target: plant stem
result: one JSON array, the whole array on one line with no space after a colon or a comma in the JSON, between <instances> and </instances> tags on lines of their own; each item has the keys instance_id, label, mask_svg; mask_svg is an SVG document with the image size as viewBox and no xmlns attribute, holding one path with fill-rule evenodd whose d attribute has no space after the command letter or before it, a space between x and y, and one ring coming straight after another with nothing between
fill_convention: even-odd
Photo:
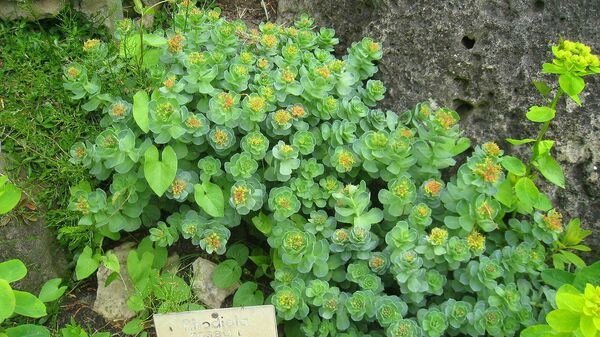
<instances>
[{"instance_id":1,"label":"plant stem","mask_svg":"<svg viewBox=\"0 0 600 337\"><path fill-rule=\"evenodd\" d=\"M537 137L533 146L534 155L530 159L526 167L526 172L525 176L528 177L530 176L533 166L533 162L536 158L537 154L537 150L540 143L548 130L551 120L544 123ZM555 110L558 102L560 98L564 92L560 87L556 92L550 106L551 109Z\"/></svg>"}]
</instances>

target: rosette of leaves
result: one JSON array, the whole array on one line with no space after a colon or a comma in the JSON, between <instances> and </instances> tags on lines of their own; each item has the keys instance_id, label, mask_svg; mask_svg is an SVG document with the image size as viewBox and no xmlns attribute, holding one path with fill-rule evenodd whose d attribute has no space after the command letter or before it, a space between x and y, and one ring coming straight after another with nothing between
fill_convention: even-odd
<instances>
[{"instance_id":1,"label":"rosette of leaves","mask_svg":"<svg viewBox=\"0 0 600 337\"><path fill-rule=\"evenodd\" d=\"M247 152L243 152L234 154L229 162L225 163L225 171L233 176L234 179L245 179L249 178L257 171L258 167L258 163L253 159L251 154Z\"/></svg>"},{"instance_id":2,"label":"rosette of leaves","mask_svg":"<svg viewBox=\"0 0 600 337\"><path fill-rule=\"evenodd\" d=\"M430 337L438 337L443 335L448 326L447 318L445 316L439 309L433 308L435 309L421 309L417 314L420 323L422 327L425 334Z\"/></svg>"},{"instance_id":3,"label":"rosette of leaves","mask_svg":"<svg viewBox=\"0 0 600 337\"><path fill-rule=\"evenodd\" d=\"M250 178L250 179L238 181L231 187L229 202L236 210L240 215L245 215L252 211L259 210L263 205L264 200L266 197L266 188L254 178Z\"/></svg>"},{"instance_id":4,"label":"rosette of leaves","mask_svg":"<svg viewBox=\"0 0 600 337\"><path fill-rule=\"evenodd\" d=\"M389 182L388 183L388 188L379 191L378 199L384 206L387 217L392 218L400 216L408 212L409 208L417 197L416 191L416 187L409 177L406 176L402 176Z\"/></svg>"},{"instance_id":5,"label":"rosette of leaves","mask_svg":"<svg viewBox=\"0 0 600 337\"><path fill-rule=\"evenodd\" d=\"M302 319L307 316L309 312L309 308L304 299L303 292L305 288L304 284L301 280L297 279L290 285L282 285L276 288L274 293L271 299L271 303L275 306L280 317L286 320L290 320L294 318L298 319Z\"/></svg>"}]
</instances>

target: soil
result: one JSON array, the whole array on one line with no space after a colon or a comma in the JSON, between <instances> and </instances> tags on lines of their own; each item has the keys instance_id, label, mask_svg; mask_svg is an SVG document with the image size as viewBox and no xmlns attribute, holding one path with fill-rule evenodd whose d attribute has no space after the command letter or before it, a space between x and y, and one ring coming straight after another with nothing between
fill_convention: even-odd
<instances>
[{"instance_id":1,"label":"soil","mask_svg":"<svg viewBox=\"0 0 600 337\"><path fill-rule=\"evenodd\" d=\"M229 19L235 20L236 19L241 19L251 26L258 26L261 22L270 21L274 22L277 14L277 0L222 0L220 1L216 1L216 4L223 10L222 14Z\"/></svg>"}]
</instances>

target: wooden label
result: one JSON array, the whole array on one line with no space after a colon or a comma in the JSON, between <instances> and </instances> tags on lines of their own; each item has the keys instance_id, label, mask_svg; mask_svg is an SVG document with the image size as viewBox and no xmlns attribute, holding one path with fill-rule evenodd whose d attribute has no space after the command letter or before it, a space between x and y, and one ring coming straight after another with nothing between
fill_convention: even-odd
<instances>
[{"instance_id":1,"label":"wooden label","mask_svg":"<svg viewBox=\"0 0 600 337\"><path fill-rule=\"evenodd\" d=\"M155 327L158 337L278 337L274 306L270 305L263 305L261 306L255 306L234 308L214 309L186 312L165 314L155 314L154 319Z\"/></svg>"}]
</instances>

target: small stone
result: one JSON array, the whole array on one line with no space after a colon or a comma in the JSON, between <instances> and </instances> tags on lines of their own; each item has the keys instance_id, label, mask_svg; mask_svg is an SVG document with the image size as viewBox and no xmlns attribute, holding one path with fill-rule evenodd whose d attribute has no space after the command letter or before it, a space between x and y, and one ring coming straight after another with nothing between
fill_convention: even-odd
<instances>
[{"instance_id":1,"label":"small stone","mask_svg":"<svg viewBox=\"0 0 600 337\"><path fill-rule=\"evenodd\" d=\"M197 258L192 265L193 270L192 285L193 292L198 298L202 302L208 307L213 309L220 308L224 300L238 289L239 283L229 288L223 289L217 287L212 280L212 274L217 265L211 261L201 258Z\"/></svg>"},{"instance_id":2,"label":"small stone","mask_svg":"<svg viewBox=\"0 0 600 337\"><path fill-rule=\"evenodd\" d=\"M98 283L96 299L93 306L93 310L104 317L108 321L114 321L127 320L136 316L135 312L128 309L127 302L128 298L133 294L133 285L129 277L127 270L127 260L128 254L134 249L135 244L131 242L127 242L115 248L112 252L117 256L121 268L120 272L123 280L119 279L115 280L106 287L105 283L112 271L107 269L102 263L98 269L97 274Z\"/></svg>"}]
</instances>

